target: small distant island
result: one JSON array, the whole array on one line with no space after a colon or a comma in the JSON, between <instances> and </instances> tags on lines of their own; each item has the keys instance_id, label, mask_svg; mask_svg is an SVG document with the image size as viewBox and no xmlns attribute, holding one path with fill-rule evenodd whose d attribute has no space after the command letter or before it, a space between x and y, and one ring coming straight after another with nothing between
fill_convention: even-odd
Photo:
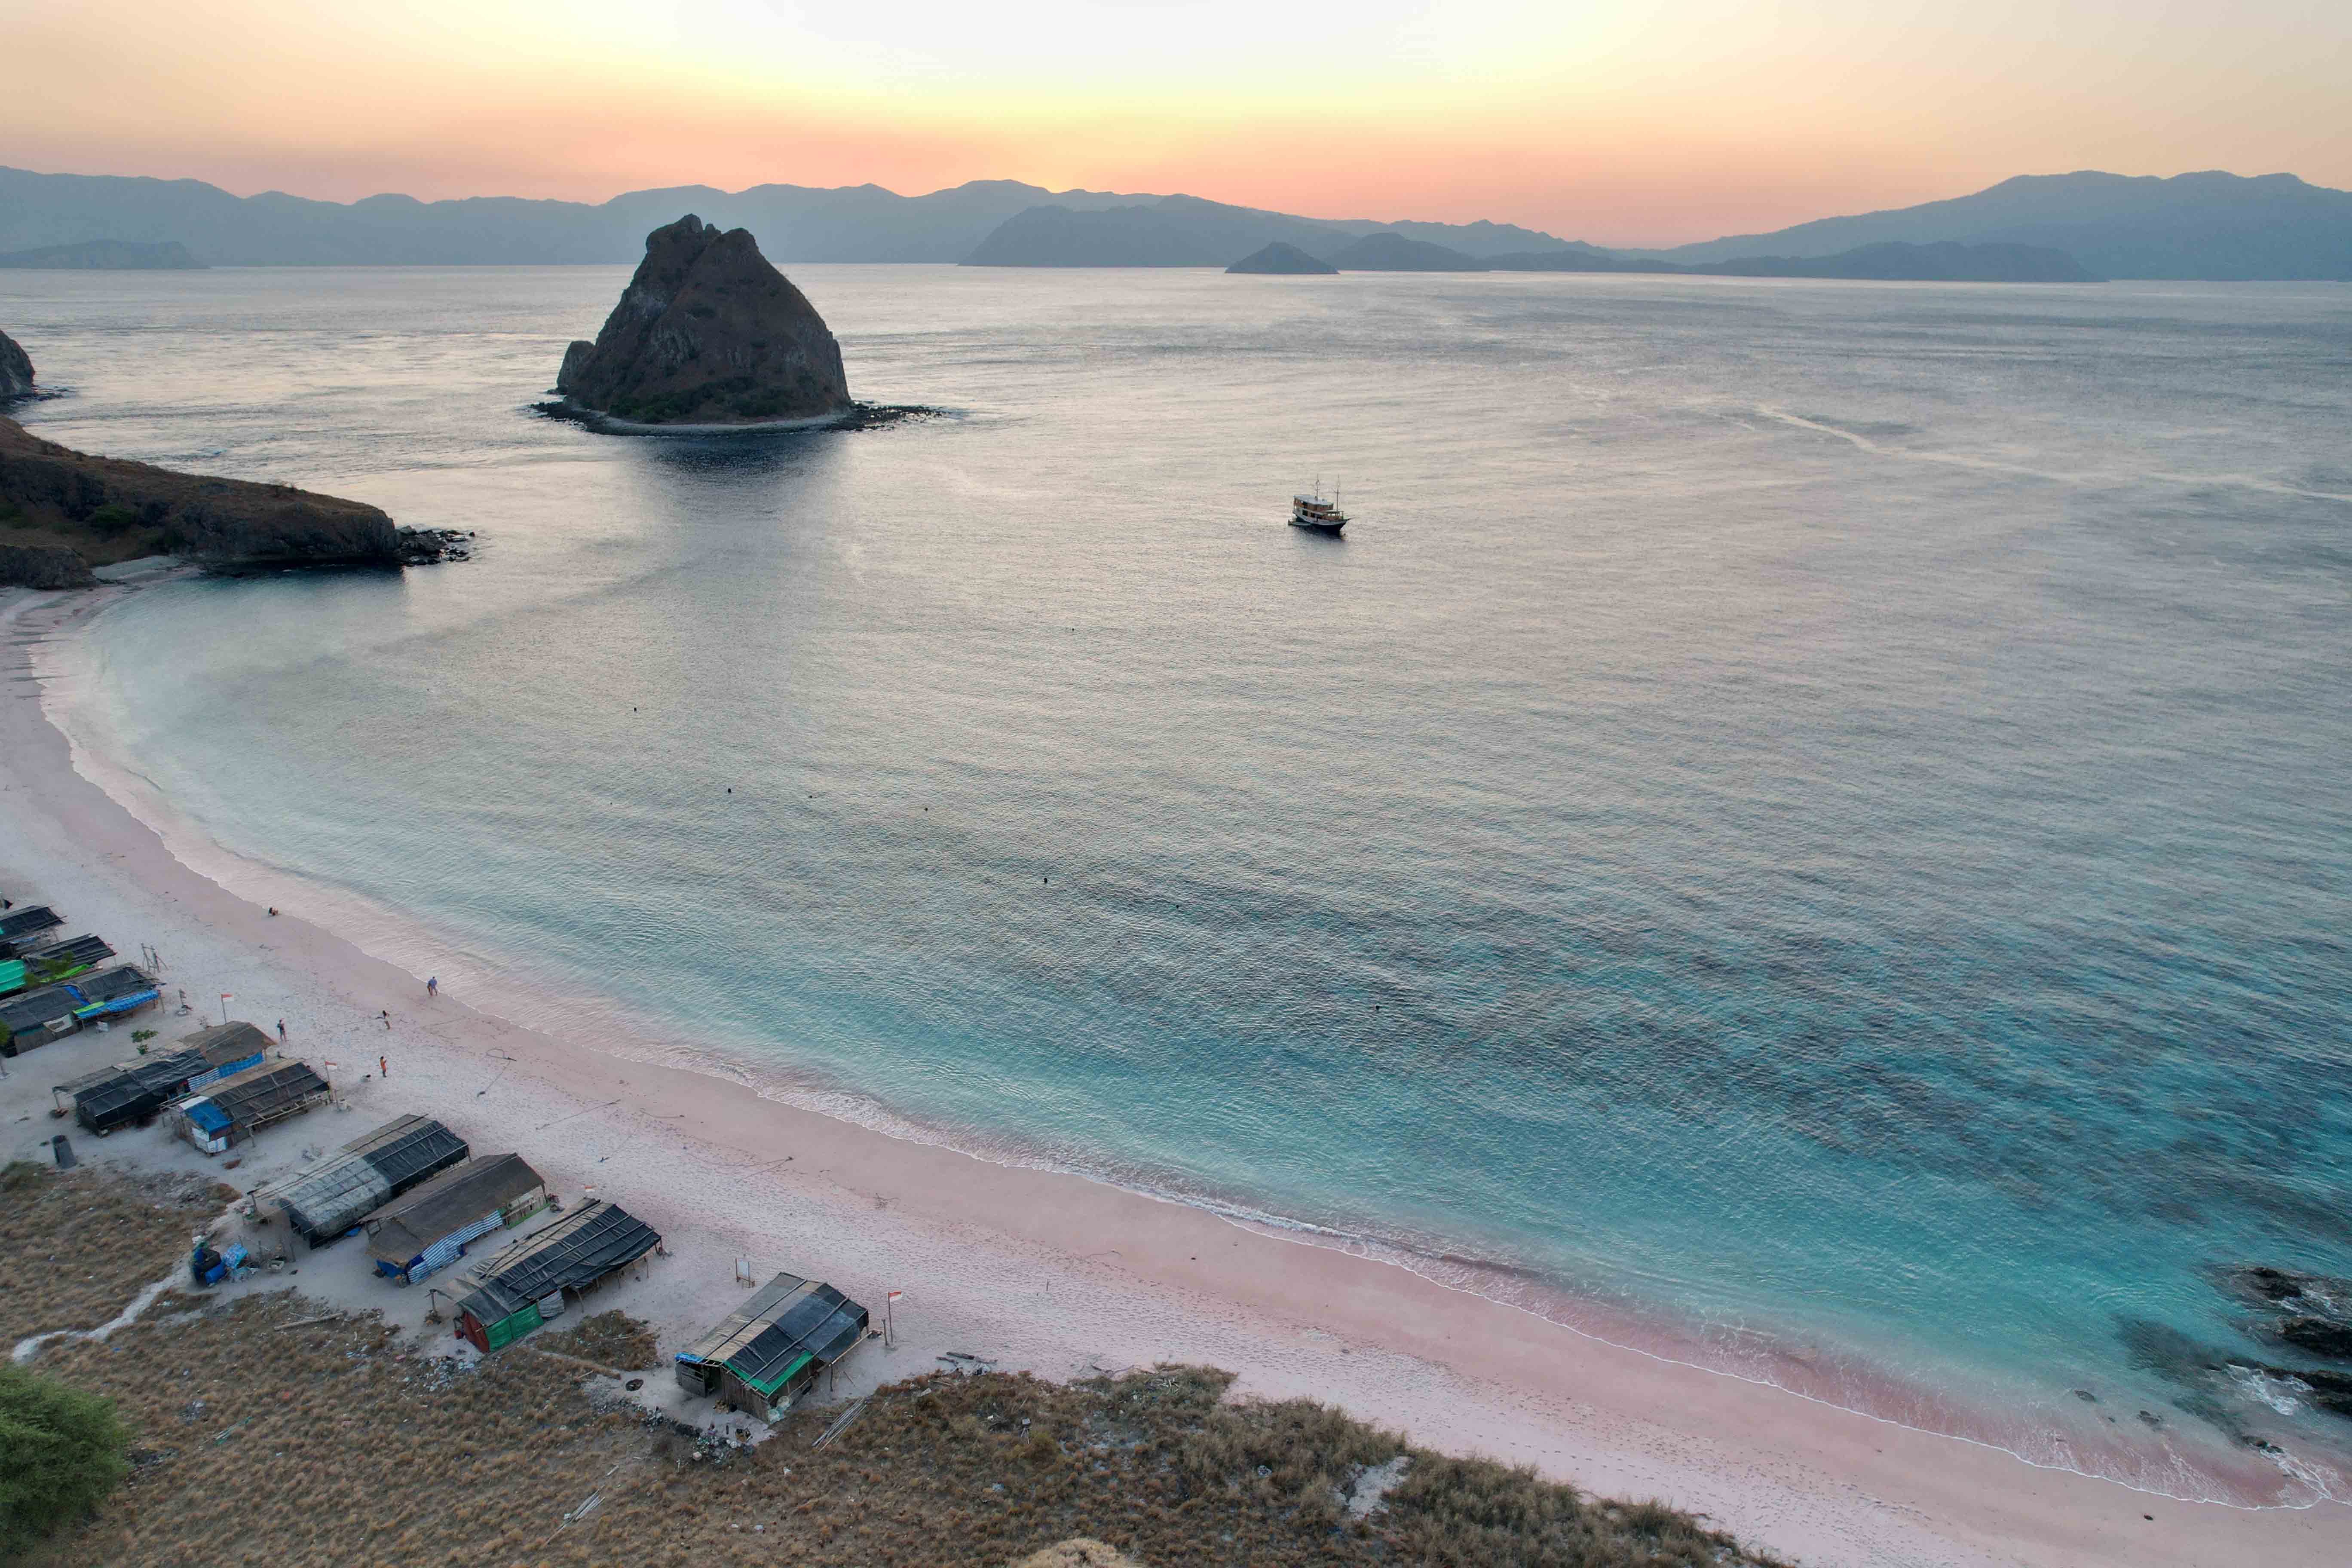
<instances>
[{"instance_id":1,"label":"small distant island","mask_svg":"<svg viewBox=\"0 0 2352 1568\"><path fill-rule=\"evenodd\" d=\"M854 414L838 343L812 303L762 256L748 229L722 231L690 214L647 235L644 259L594 341L574 341L565 353L555 387L562 401L541 407L608 430L774 427L827 423Z\"/></svg>"},{"instance_id":2,"label":"small distant island","mask_svg":"<svg viewBox=\"0 0 2352 1568\"><path fill-rule=\"evenodd\" d=\"M1278 275L1335 275L1339 268L1286 242L1274 241L1225 268L1228 273Z\"/></svg>"},{"instance_id":3,"label":"small distant island","mask_svg":"<svg viewBox=\"0 0 2352 1568\"><path fill-rule=\"evenodd\" d=\"M1654 258L1617 256L1588 247L1505 253L1481 258L1390 231L1379 231L1328 249L1321 257L1278 240L1226 268L1229 273L1375 271L1452 272L1529 271L1906 281L2074 283L2105 281L2064 252L2045 247L1998 242L1874 243L1823 257L1749 256L1717 262L1674 263ZM1277 254L1296 261L1281 266L1262 264Z\"/></svg>"},{"instance_id":4,"label":"small distant island","mask_svg":"<svg viewBox=\"0 0 2352 1568\"><path fill-rule=\"evenodd\" d=\"M0 253L0 268L99 270L194 270L205 267L179 242L143 243L103 238Z\"/></svg>"}]
</instances>

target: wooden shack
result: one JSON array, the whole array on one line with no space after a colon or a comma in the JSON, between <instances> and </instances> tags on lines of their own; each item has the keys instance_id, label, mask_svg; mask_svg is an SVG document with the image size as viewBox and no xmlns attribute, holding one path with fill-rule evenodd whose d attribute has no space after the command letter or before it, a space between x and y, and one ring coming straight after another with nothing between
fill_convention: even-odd
<instances>
[{"instance_id":1,"label":"wooden shack","mask_svg":"<svg viewBox=\"0 0 2352 1568\"><path fill-rule=\"evenodd\" d=\"M330 1085L302 1061L282 1061L251 1068L211 1085L205 1093L180 1101L171 1111L174 1131L205 1153L217 1153L247 1140L268 1126L311 1109L331 1098Z\"/></svg>"},{"instance_id":2,"label":"wooden shack","mask_svg":"<svg viewBox=\"0 0 2352 1568\"><path fill-rule=\"evenodd\" d=\"M523 1336L564 1310L568 1298L586 1291L654 1251L661 1240L658 1233L614 1204L600 1200L587 1204L545 1228L508 1247L472 1271L473 1289L457 1301L458 1331L486 1354Z\"/></svg>"},{"instance_id":3,"label":"wooden shack","mask_svg":"<svg viewBox=\"0 0 2352 1568\"><path fill-rule=\"evenodd\" d=\"M26 989L63 983L114 956L114 950L95 935L85 935L42 950L26 957L0 960L0 998Z\"/></svg>"},{"instance_id":4,"label":"wooden shack","mask_svg":"<svg viewBox=\"0 0 2352 1568\"><path fill-rule=\"evenodd\" d=\"M257 1214L273 1205L284 1212L291 1230L315 1249L354 1231L365 1216L386 1202L466 1159L470 1152L467 1144L438 1121L412 1113L371 1131L306 1170L255 1190L252 1195Z\"/></svg>"},{"instance_id":5,"label":"wooden shack","mask_svg":"<svg viewBox=\"0 0 2352 1568\"><path fill-rule=\"evenodd\" d=\"M676 1356L676 1374L681 1386L692 1394L719 1394L727 1404L766 1421L779 1419L864 1339L869 1320L866 1309L826 1283L780 1272L725 1321Z\"/></svg>"},{"instance_id":6,"label":"wooden shack","mask_svg":"<svg viewBox=\"0 0 2352 1568\"><path fill-rule=\"evenodd\" d=\"M471 1159L453 1166L368 1215L361 1221L369 1237L368 1250L377 1273L403 1286L425 1279L466 1256L470 1242L520 1223L545 1206L545 1181L519 1154L508 1153Z\"/></svg>"},{"instance_id":7,"label":"wooden shack","mask_svg":"<svg viewBox=\"0 0 2352 1568\"><path fill-rule=\"evenodd\" d=\"M776 1304L731 1347L720 1363L719 1395L726 1404L764 1421L777 1421L865 1339L868 1318L866 1309L829 1285L805 1281Z\"/></svg>"},{"instance_id":8,"label":"wooden shack","mask_svg":"<svg viewBox=\"0 0 2352 1568\"><path fill-rule=\"evenodd\" d=\"M75 1032L81 1025L75 1013L85 1002L69 985L59 984L25 992L0 1004L0 1056L13 1058Z\"/></svg>"},{"instance_id":9,"label":"wooden shack","mask_svg":"<svg viewBox=\"0 0 2352 1568\"><path fill-rule=\"evenodd\" d=\"M131 1013L160 999L161 990L153 979L133 966L123 965L81 977L68 986L80 997L82 1005L76 1008L75 1016L84 1024Z\"/></svg>"},{"instance_id":10,"label":"wooden shack","mask_svg":"<svg viewBox=\"0 0 2352 1568\"><path fill-rule=\"evenodd\" d=\"M205 1056L210 1065L210 1072L198 1075L189 1085L191 1092L204 1089L212 1083L260 1064L266 1058L271 1043L269 1037L251 1022L236 1021L200 1029L181 1038L177 1049L195 1051Z\"/></svg>"},{"instance_id":11,"label":"wooden shack","mask_svg":"<svg viewBox=\"0 0 2352 1568\"><path fill-rule=\"evenodd\" d=\"M708 1396L719 1391L724 1360L767 1321L771 1310L803 1290L811 1282L788 1273L779 1273L722 1321L674 1357L677 1382L690 1395Z\"/></svg>"}]
</instances>

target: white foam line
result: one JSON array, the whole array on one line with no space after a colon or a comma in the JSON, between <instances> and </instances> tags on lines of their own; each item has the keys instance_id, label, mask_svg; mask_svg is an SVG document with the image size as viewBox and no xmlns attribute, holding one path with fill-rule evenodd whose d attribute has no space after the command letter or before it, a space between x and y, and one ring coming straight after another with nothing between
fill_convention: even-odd
<instances>
[{"instance_id":1,"label":"white foam line","mask_svg":"<svg viewBox=\"0 0 2352 1568\"><path fill-rule=\"evenodd\" d=\"M2150 470L2126 475L2061 473L1961 454L1916 450L1885 446L1853 432L1759 404L1756 411L1769 418L1803 429L1837 437L1867 453L1877 456L2040 479L2056 483L2120 489L2137 482L2152 481L2190 488L2221 485L2249 489L2273 494L2352 504L2352 495L2304 489L2247 474L2180 474Z\"/></svg>"}]
</instances>

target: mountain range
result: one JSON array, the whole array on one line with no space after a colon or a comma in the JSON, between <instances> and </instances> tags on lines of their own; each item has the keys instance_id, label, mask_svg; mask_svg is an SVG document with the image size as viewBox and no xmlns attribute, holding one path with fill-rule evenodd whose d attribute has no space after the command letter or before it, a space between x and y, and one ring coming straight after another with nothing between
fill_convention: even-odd
<instances>
[{"instance_id":1,"label":"mountain range","mask_svg":"<svg viewBox=\"0 0 2352 1568\"><path fill-rule=\"evenodd\" d=\"M2216 172L2147 179L2091 172L2011 179L1970 195L1662 250L1612 249L1506 224L1315 218L1175 195L1051 190L1014 181L979 181L909 198L871 184L830 189L769 184L732 194L700 185L630 192L599 204L489 196L429 203L389 194L343 205L270 193L242 198L199 181L40 174L0 167L0 253L50 251L58 262L10 257L15 265L118 265L133 252L92 242L179 247L197 266L627 263L640 256L646 233L691 209L724 228L748 227L778 262L945 262L1021 267L1223 267L1276 242L1328 262L1353 245L1356 264L1380 269L1455 268L1464 258L1472 268L1620 271L1725 269L1769 276L1968 277L2352 280L2352 193L2312 185L2288 174L2247 177Z\"/></svg>"}]
</instances>

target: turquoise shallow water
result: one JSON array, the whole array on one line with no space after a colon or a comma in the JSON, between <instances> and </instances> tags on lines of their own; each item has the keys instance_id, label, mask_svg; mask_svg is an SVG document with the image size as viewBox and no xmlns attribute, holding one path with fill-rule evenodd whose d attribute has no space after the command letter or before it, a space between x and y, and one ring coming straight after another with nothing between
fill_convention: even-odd
<instances>
[{"instance_id":1,"label":"turquoise shallow water","mask_svg":"<svg viewBox=\"0 0 2352 1568\"><path fill-rule=\"evenodd\" d=\"M1314 279L809 267L793 274L840 331L859 395L940 405L944 417L862 434L708 441L599 438L524 411L624 279L605 268L7 276L0 308L65 396L26 417L70 445L361 495L411 522L479 529L479 561L414 573L195 580L144 594L92 631L98 702L124 757L226 846L397 910L558 984L605 994L784 1082L848 1090L974 1149L1061 1164L1390 1250L1444 1278L1839 1401L2177 1490L2217 1492L2247 1438L2279 1445L2278 1500L2343 1487L2340 1434L2284 1386L2198 1370L2218 1358L2279 1360L2217 1272L2250 1261L2352 1276L2352 795L2351 293L2332 285L2015 289L1531 277ZM1286 495L1322 471L1360 520L1339 543L1281 527Z\"/></svg>"}]
</instances>

